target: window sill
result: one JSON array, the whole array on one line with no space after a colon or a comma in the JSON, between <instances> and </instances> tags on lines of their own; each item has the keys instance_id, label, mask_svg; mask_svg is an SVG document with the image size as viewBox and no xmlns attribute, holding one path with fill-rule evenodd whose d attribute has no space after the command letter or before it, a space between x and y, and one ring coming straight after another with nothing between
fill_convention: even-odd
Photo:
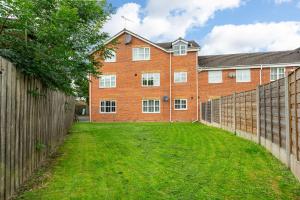
<instances>
[{"instance_id":1,"label":"window sill","mask_svg":"<svg viewBox=\"0 0 300 200\"><path fill-rule=\"evenodd\" d=\"M141 112L144 114L160 114L160 112Z\"/></svg>"},{"instance_id":2,"label":"window sill","mask_svg":"<svg viewBox=\"0 0 300 200\"><path fill-rule=\"evenodd\" d=\"M152 59L148 59L146 60L132 60L132 62L137 62L146 61L150 61Z\"/></svg>"},{"instance_id":3,"label":"window sill","mask_svg":"<svg viewBox=\"0 0 300 200\"><path fill-rule=\"evenodd\" d=\"M223 84L223 82L215 83L209 83L208 81L208 84Z\"/></svg>"},{"instance_id":4,"label":"window sill","mask_svg":"<svg viewBox=\"0 0 300 200\"><path fill-rule=\"evenodd\" d=\"M179 84L184 85L182 84L187 84L187 80L186 82L174 82L174 84Z\"/></svg>"},{"instance_id":5,"label":"window sill","mask_svg":"<svg viewBox=\"0 0 300 200\"><path fill-rule=\"evenodd\" d=\"M142 86L142 88L159 88L161 86Z\"/></svg>"},{"instance_id":6,"label":"window sill","mask_svg":"<svg viewBox=\"0 0 300 200\"><path fill-rule=\"evenodd\" d=\"M99 89L113 89L117 87L115 87L99 87Z\"/></svg>"}]
</instances>

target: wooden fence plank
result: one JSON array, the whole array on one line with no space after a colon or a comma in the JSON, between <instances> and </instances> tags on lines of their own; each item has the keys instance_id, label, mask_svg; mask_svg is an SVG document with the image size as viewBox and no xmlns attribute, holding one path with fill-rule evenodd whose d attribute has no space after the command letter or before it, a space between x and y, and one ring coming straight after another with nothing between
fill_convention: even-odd
<instances>
[{"instance_id":1,"label":"wooden fence plank","mask_svg":"<svg viewBox=\"0 0 300 200\"><path fill-rule=\"evenodd\" d=\"M72 123L75 102L73 97L68 97L60 92L51 90L43 86L41 82L37 80L22 74L8 61L0 57L0 136L0 199L8 200L20 186L25 181L31 176L34 170L38 168L43 160L64 141L63 139ZM67 106L71 108L69 111Z\"/></svg>"}]
</instances>

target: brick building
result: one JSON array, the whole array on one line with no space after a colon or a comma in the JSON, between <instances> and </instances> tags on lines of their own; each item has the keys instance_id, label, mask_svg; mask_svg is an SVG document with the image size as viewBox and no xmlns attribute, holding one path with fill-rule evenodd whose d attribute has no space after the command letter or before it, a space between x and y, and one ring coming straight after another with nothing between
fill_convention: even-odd
<instances>
[{"instance_id":1,"label":"brick building","mask_svg":"<svg viewBox=\"0 0 300 200\"><path fill-rule=\"evenodd\" d=\"M117 42L116 49L112 54L111 58L105 60L101 69L102 75L98 78L91 78L90 87L90 120L99 122L120 121L194 121L198 120L200 102L217 96L230 94L234 92L254 89L257 85L275 80L284 76L295 67L300 66L300 49L289 51L262 53L241 54L208 56L199 56L200 46L194 41L189 41L179 38L173 42L163 43L154 43L138 35L127 30L123 30L106 42L107 46L113 41ZM92 53L101 61L100 51Z\"/></svg>"}]
</instances>

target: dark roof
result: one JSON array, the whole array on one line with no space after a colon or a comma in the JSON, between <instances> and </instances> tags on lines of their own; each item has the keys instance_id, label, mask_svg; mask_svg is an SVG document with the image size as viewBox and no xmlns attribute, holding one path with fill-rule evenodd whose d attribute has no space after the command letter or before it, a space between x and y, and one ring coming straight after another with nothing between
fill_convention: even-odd
<instances>
[{"instance_id":1,"label":"dark roof","mask_svg":"<svg viewBox=\"0 0 300 200\"><path fill-rule=\"evenodd\" d=\"M212 68L215 67L227 67L247 65L273 64L293 63L298 62L300 63L300 48L298 48L298 49L286 51L269 52L249 53L234 54L220 55L198 56L198 62L200 67Z\"/></svg>"},{"instance_id":2,"label":"dark roof","mask_svg":"<svg viewBox=\"0 0 300 200\"><path fill-rule=\"evenodd\" d=\"M172 42L167 42L163 43L157 43L155 44L165 49L171 49L172 47ZM192 40L193 41L188 41L188 44L189 48L199 48L200 46L196 41Z\"/></svg>"}]
</instances>

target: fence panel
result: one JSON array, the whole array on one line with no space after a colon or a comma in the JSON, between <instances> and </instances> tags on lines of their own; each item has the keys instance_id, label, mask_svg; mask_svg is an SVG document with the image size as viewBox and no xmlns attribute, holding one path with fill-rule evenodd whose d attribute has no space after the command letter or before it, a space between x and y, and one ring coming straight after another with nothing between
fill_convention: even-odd
<instances>
[{"instance_id":1,"label":"fence panel","mask_svg":"<svg viewBox=\"0 0 300 200\"><path fill-rule=\"evenodd\" d=\"M277 145L282 148L286 148L286 133L285 98L285 79L280 79L280 80L272 82L263 86L259 88L260 104L260 129L261 137L266 140Z\"/></svg>"},{"instance_id":2,"label":"fence panel","mask_svg":"<svg viewBox=\"0 0 300 200\"><path fill-rule=\"evenodd\" d=\"M213 108L211 112L212 112L212 122L219 124L220 124L220 99L214 99L210 102L212 102L212 108Z\"/></svg>"},{"instance_id":3,"label":"fence panel","mask_svg":"<svg viewBox=\"0 0 300 200\"><path fill-rule=\"evenodd\" d=\"M300 71L298 70L297 69L296 73L290 75L289 78L289 85L290 91L289 89L290 97L290 117L291 137L291 149L292 153L296 158L297 161L299 161L299 113L300 91L300 80L299 82L300 76Z\"/></svg>"},{"instance_id":4,"label":"fence panel","mask_svg":"<svg viewBox=\"0 0 300 200\"><path fill-rule=\"evenodd\" d=\"M16 70L12 63L0 57L0 125L0 199L9 199L23 182L31 176L33 171L39 167L42 161L62 143L68 129L71 125L73 120L75 105L74 97L70 97L60 92L51 90L42 85L40 81L28 77Z\"/></svg>"},{"instance_id":5,"label":"fence panel","mask_svg":"<svg viewBox=\"0 0 300 200\"><path fill-rule=\"evenodd\" d=\"M231 95L229 96L221 97L221 125L229 129L234 129L234 106L233 104L234 100L233 95Z\"/></svg>"},{"instance_id":6,"label":"fence panel","mask_svg":"<svg viewBox=\"0 0 300 200\"><path fill-rule=\"evenodd\" d=\"M256 135L256 122L257 118L256 113L256 90L252 90L250 91L243 92L235 94L235 115L236 119L235 120L236 126L236 130L243 131L241 132L249 133L252 135Z\"/></svg>"}]
</instances>

